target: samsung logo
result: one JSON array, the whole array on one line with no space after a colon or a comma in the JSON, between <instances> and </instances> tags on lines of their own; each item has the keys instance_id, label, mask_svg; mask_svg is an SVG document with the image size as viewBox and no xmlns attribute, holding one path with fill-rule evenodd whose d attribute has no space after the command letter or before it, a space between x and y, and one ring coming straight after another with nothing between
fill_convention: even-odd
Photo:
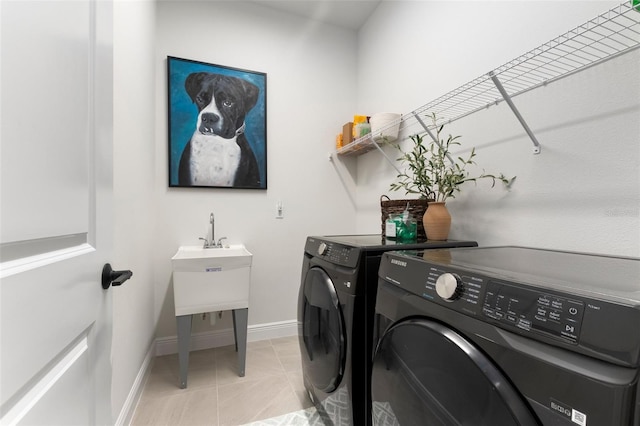
<instances>
[{"instance_id":1,"label":"samsung logo","mask_svg":"<svg viewBox=\"0 0 640 426\"><path fill-rule=\"evenodd\" d=\"M405 267L407 266L407 262L398 260L396 259L391 259L391 264L394 264L400 266Z\"/></svg>"},{"instance_id":2,"label":"samsung logo","mask_svg":"<svg viewBox=\"0 0 640 426\"><path fill-rule=\"evenodd\" d=\"M551 398L550 403L550 408L568 420L575 424L579 426L587 426L587 414L581 412L565 404L555 400Z\"/></svg>"},{"instance_id":3,"label":"samsung logo","mask_svg":"<svg viewBox=\"0 0 640 426\"><path fill-rule=\"evenodd\" d=\"M554 410L568 417L571 417L571 410L557 403L552 400L550 404L550 407Z\"/></svg>"}]
</instances>

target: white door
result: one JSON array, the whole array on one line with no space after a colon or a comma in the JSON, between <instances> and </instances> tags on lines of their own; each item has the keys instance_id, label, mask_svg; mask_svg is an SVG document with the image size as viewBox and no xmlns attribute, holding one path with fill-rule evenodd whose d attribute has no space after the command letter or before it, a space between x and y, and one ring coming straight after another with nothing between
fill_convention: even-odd
<instances>
[{"instance_id":1,"label":"white door","mask_svg":"<svg viewBox=\"0 0 640 426\"><path fill-rule=\"evenodd\" d=\"M112 2L103 0L1 0L0 5L0 306L0 424L53 425L113 424L111 410L111 290L103 290L100 281L102 267L111 256L112 142Z\"/></svg>"}]
</instances>

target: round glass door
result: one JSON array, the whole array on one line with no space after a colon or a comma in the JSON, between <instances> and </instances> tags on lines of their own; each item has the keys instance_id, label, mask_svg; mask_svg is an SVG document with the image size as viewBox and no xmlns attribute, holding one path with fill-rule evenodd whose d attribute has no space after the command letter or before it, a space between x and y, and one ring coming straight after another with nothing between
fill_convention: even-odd
<instances>
[{"instance_id":1,"label":"round glass door","mask_svg":"<svg viewBox=\"0 0 640 426\"><path fill-rule=\"evenodd\" d=\"M523 398L490 360L475 346L455 331L436 322L425 319L413 319L398 323L385 332L379 343L374 359L372 374L373 425L405 425L539 425L538 421Z\"/></svg>"},{"instance_id":2,"label":"round glass door","mask_svg":"<svg viewBox=\"0 0 640 426\"><path fill-rule=\"evenodd\" d=\"M306 274L302 288L299 308L302 327L302 335L301 348L305 374L315 388L327 393L333 392L341 382L344 373L345 363L346 341L343 315L335 288L332 281L325 271L317 267L312 267Z\"/></svg>"}]
</instances>

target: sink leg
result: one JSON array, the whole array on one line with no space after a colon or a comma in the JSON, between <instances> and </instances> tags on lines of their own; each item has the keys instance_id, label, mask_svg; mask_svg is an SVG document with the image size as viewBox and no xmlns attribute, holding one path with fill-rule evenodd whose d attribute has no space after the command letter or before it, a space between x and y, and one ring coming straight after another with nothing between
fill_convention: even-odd
<instances>
[{"instance_id":1,"label":"sink leg","mask_svg":"<svg viewBox=\"0 0 640 426\"><path fill-rule=\"evenodd\" d=\"M234 323L234 335L236 342L236 349L238 353L238 360L239 376L244 378L245 374L246 354L248 319L248 307L243 309L236 309L232 311Z\"/></svg>"},{"instance_id":2,"label":"sink leg","mask_svg":"<svg viewBox=\"0 0 640 426\"><path fill-rule=\"evenodd\" d=\"M234 333L234 337L235 351L238 352L238 334L236 324L236 310L232 310L233 327Z\"/></svg>"},{"instance_id":3,"label":"sink leg","mask_svg":"<svg viewBox=\"0 0 640 426\"><path fill-rule=\"evenodd\" d=\"M183 389L187 387L187 375L189 359L190 338L192 325L192 315L177 316L178 348L180 388Z\"/></svg>"}]
</instances>

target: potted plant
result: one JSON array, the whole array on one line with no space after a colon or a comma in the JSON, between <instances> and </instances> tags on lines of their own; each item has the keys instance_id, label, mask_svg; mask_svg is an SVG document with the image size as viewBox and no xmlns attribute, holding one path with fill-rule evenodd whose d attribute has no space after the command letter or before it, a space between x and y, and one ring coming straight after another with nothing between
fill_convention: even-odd
<instances>
[{"instance_id":1,"label":"potted plant","mask_svg":"<svg viewBox=\"0 0 640 426\"><path fill-rule=\"evenodd\" d=\"M496 175L485 173L475 176L470 175L467 166L475 165L475 147L466 159L460 156L453 158L451 151L453 147L460 145L459 136L448 135L446 139L441 138L444 125L437 126L435 113L431 118L436 131L433 139L427 140L423 135L417 134L410 137L414 144L410 151L405 152L398 146L402 153L398 160L407 168L397 176L397 181L391 184L390 189L394 191L403 190L408 194L418 194L422 197L430 200L423 219L428 239L441 240L446 240L450 229L451 218L446 208L446 201L451 198L455 198L456 193L460 191L463 184L467 182L475 182L480 179L490 179L493 187L497 181L502 181L508 188L516 177L509 179L502 174ZM434 229L435 224L440 226Z\"/></svg>"}]
</instances>

